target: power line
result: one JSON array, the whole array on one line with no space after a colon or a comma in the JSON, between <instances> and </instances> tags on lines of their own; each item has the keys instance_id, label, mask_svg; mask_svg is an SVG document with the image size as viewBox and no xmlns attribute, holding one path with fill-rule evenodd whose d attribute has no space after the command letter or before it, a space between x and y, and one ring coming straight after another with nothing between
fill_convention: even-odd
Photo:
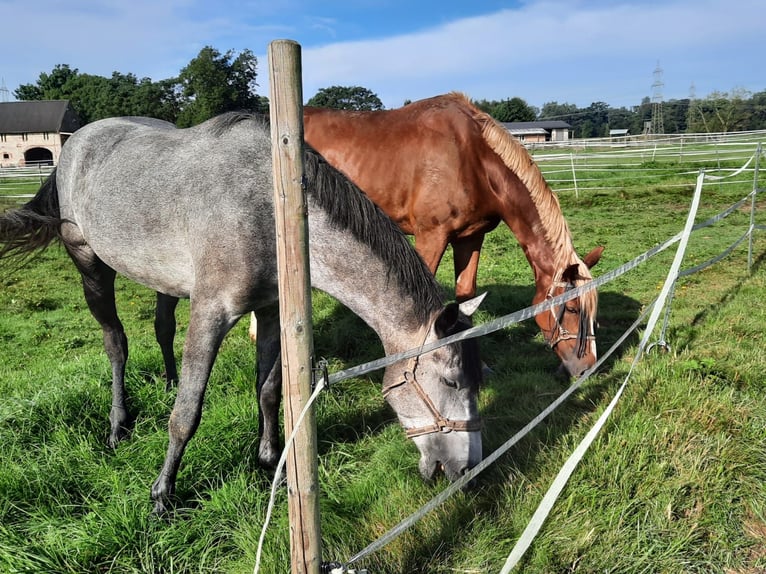
<instances>
[{"instance_id":1,"label":"power line","mask_svg":"<svg viewBox=\"0 0 766 574\"><path fill-rule=\"evenodd\" d=\"M654 71L654 81L652 85L652 110L651 133L656 134L664 134L664 124L662 104L663 102L662 88L665 86L662 78L663 72L658 60L657 65Z\"/></svg>"},{"instance_id":2,"label":"power line","mask_svg":"<svg viewBox=\"0 0 766 574\"><path fill-rule=\"evenodd\" d=\"M9 102L10 98L10 93L5 83L4 78L0 78L0 102L4 103L5 102Z\"/></svg>"}]
</instances>

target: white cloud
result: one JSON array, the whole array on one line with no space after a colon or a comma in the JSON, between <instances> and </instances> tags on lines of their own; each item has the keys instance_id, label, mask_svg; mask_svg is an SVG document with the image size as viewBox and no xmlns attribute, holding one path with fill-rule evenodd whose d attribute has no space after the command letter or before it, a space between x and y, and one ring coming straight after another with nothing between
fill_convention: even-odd
<instances>
[{"instance_id":1,"label":"white cloud","mask_svg":"<svg viewBox=\"0 0 766 574\"><path fill-rule=\"evenodd\" d=\"M174 76L207 44L222 51L248 49L264 55L270 39L290 37L303 45L304 96L311 97L318 89L334 85L361 85L377 93L388 107L452 90L461 90L476 98L499 99L518 96L537 106L549 101L569 102L584 106L596 99L614 105L635 105L651 94L652 72L659 60L664 72L664 98L685 98L693 81L699 95L741 87L759 91L766 88L766 81L761 79L763 24L766 20L766 3L761 0L719 0L527 0L512 8L437 25L404 35L375 28L374 22L358 29L375 29L376 40L336 41L318 46L316 38L329 38L340 29L341 15L333 17L333 3L322 6L323 17L313 16L306 0L287 0L204 3L200 0L137 0L121 3L103 0L38 0L33 6L20 0L0 0L0 12L4 25L0 41L0 75L12 91L21 83L34 83L41 72L48 72L57 64L67 64L83 72L109 76L113 70L158 80ZM267 58L259 56L259 92L268 94Z\"/></svg>"},{"instance_id":2,"label":"white cloud","mask_svg":"<svg viewBox=\"0 0 766 574\"><path fill-rule=\"evenodd\" d=\"M641 97L651 95L652 73L658 61L665 71L667 97L686 98L691 81L703 89L731 90L737 84L714 87L715 77L726 83L726 73L748 57L757 62L758 54L746 52L760 44L766 15L766 2L747 0L738 3L733 14L731 3L714 0L680 0L647 5L639 2L602 3L550 1L526 3L523 7L453 22L422 32L378 40L337 43L303 50L304 93L309 98L318 88L334 85L363 85L378 93L388 106L398 105L406 98L415 99L454 89L467 91L471 96L496 100L519 95L535 105L554 100L588 105L592 100L608 101L610 93L627 99L625 105L639 104ZM760 75L755 69L741 80L755 82ZM262 85L267 82L264 68ZM751 87L764 90L766 85Z\"/></svg>"}]
</instances>

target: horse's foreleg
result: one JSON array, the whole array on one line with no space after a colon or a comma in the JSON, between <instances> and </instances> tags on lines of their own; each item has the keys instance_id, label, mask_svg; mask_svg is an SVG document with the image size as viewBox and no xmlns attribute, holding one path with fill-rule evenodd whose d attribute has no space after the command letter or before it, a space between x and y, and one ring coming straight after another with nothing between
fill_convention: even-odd
<instances>
[{"instance_id":1,"label":"horse's foreleg","mask_svg":"<svg viewBox=\"0 0 766 574\"><path fill-rule=\"evenodd\" d=\"M477 290L477 276L480 253L484 237L483 233L452 242L453 249L455 278L455 294L457 302L461 302L474 297Z\"/></svg>"},{"instance_id":2,"label":"horse's foreleg","mask_svg":"<svg viewBox=\"0 0 766 574\"><path fill-rule=\"evenodd\" d=\"M259 312L259 328L257 332L256 350L257 356L257 387L259 407L259 448L258 459L260 464L265 468L272 469L276 467L280 454L279 427L279 408L281 400L281 389L282 379L280 355L281 345L278 307L264 311Z\"/></svg>"},{"instance_id":3,"label":"horse's foreleg","mask_svg":"<svg viewBox=\"0 0 766 574\"><path fill-rule=\"evenodd\" d=\"M156 339L161 349L165 367L166 389L168 391L171 385L178 382L177 368L174 351L174 339L176 331L176 327L175 310L178 303L178 298L163 294L158 292L157 295L154 326Z\"/></svg>"},{"instance_id":4,"label":"horse's foreleg","mask_svg":"<svg viewBox=\"0 0 766 574\"><path fill-rule=\"evenodd\" d=\"M257 340L257 319L255 313L251 313L249 326L248 330L248 334L251 340L255 343Z\"/></svg>"},{"instance_id":5,"label":"horse's foreleg","mask_svg":"<svg viewBox=\"0 0 766 574\"><path fill-rule=\"evenodd\" d=\"M176 399L169 421L169 443L163 467L151 490L155 513L162 514L167 510L166 505L174 495L177 474L185 448L198 428L200 422L204 395L211 370L221 342L238 317L229 316L222 308L192 304L189 325L184 347L181 372Z\"/></svg>"},{"instance_id":6,"label":"horse's foreleg","mask_svg":"<svg viewBox=\"0 0 766 574\"><path fill-rule=\"evenodd\" d=\"M415 235L415 248L428 267L431 273L435 275L448 244L446 237L444 238L438 237L436 233Z\"/></svg>"},{"instance_id":7,"label":"horse's foreleg","mask_svg":"<svg viewBox=\"0 0 766 574\"><path fill-rule=\"evenodd\" d=\"M111 427L108 443L113 449L127 435L130 419L127 409L125 383L124 385L125 366L128 356L128 342L122 325L117 314L115 299L114 284L116 273L99 259L87 245L74 246L70 245L66 248L81 274L85 298L91 313L101 326L105 350L111 364L112 376L112 400L109 418Z\"/></svg>"}]
</instances>

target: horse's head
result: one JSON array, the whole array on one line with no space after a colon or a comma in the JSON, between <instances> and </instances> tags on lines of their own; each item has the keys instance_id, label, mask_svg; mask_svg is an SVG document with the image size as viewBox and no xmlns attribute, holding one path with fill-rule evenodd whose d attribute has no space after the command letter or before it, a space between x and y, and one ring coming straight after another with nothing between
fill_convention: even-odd
<instances>
[{"instance_id":1,"label":"horse's head","mask_svg":"<svg viewBox=\"0 0 766 574\"><path fill-rule=\"evenodd\" d=\"M597 362L597 355L595 334L597 303L597 293L594 289L559 306L554 306L548 311L538 314L535 318L544 335L546 342L554 351L562 361L562 367L569 376L579 376ZM538 292L534 303L555 297L584 284L592 279L589 269L598 263L604 248L596 247L579 263L572 264L561 270L554 276L547 292Z\"/></svg>"},{"instance_id":2,"label":"horse's head","mask_svg":"<svg viewBox=\"0 0 766 574\"><path fill-rule=\"evenodd\" d=\"M408 436L413 439L421 454L419 466L421 475L427 480L431 479L438 469L442 469L449 480L455 480L482 460L481 425L477 404L478 391L482 378L482 368L476 339L470 339L444 346L389 367L384 376L383 392L386 399L395 411ZM484 294L461 304L451 303L436 313L422 343L427 344L471 327L470 317L478 307Z\"/></svg>"}]
</instances>

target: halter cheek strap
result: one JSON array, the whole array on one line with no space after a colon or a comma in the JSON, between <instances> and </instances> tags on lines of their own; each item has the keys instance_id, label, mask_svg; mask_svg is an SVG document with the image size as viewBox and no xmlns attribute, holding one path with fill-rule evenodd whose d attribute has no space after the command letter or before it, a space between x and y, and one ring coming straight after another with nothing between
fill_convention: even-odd
<instances>
[{"instance_id":1,"label":"halter cheek strap","mask_svg":"<svg viewBox=\"0 0 766 574\"><path fill-rule=\"evenodd\" d=\"M586 318L581 309L579 319L579 328L577 333L572 333L563 326L561 321L566 310L565 305L561 305L558 314L554 311L554 307L549 308L554 323L554 327L551 331L550 337L546 338L546 342L550 349L554 349L562 341L574 339L578 339L578 346L577 355L579 359L585 355L587 341L595 340L595 334L591 333ZM555 289L562 288L566 291L575 288L571 282L554 281L549 289L546 299L551 299Z\"/></svg>"},{"instance_id":2,"label":"halter cheek strap","mask_svg":"<svg viewBox=\"0 0 766 574\"><path fill-rule=\"evenodd\" d=\"M408 384L413 388L421 400L426 406L434 419L433 423L419 427L405 428L406 436L411 438L439 432L448 433L453 431L468 432L481 430L481 420L464 420L454 421L443 416L417 380L416 373L419 360L419 355L410 360L401 380L385 387L382 392L385 398L393 390Z\"/></svg>"}]
</instances>

